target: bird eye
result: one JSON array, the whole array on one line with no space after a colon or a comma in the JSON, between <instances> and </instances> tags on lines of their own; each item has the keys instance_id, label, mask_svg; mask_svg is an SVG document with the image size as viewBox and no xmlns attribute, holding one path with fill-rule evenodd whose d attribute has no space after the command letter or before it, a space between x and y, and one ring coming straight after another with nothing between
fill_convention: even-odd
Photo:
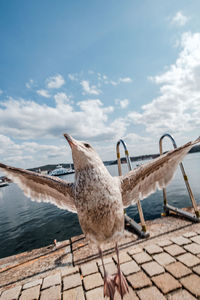
<instances>
[{"instance_id":1,"label":"bird eye","mask_svg":"<svg viewBox=\"0 0 200 300\"><path fill-rule=\"evenodd\" d=\"M84 143L84 146L88 148L90 148L90 145L86 143Z\"/></svg>"}]
</instances>

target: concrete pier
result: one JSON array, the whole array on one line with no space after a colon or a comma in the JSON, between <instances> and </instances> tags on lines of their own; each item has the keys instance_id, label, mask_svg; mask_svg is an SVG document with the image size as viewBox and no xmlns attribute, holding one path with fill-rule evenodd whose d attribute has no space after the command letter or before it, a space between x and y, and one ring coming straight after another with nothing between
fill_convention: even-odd
<instances>
[{"instance_id":1,"label":"concrete pier","mask_svg":"<svg viewBox=\"0 0 200 300\"><path fill-rule=\"evenodd\" d=\"M200 299L200 223L195 224L179 217L170 216L147 222L147 226L150 233L150 238L146 239L139 239L134 233L120 241L120 254L121 268L128 281L129 287L129 293L124 298L125 300L144 299L174 299ZM0 299L27 299L54 300L58 299L81 300L103 300L103 290L102 267L97 254L97 249L92 249L85 239L83 235L74 237L69 240L46 247L6 258L0 259ZM106 268L110 274L116 273L116 258L112 243L104 248ZM116 291L115 300L121 299Z\"/></svg>"}]
</instances>

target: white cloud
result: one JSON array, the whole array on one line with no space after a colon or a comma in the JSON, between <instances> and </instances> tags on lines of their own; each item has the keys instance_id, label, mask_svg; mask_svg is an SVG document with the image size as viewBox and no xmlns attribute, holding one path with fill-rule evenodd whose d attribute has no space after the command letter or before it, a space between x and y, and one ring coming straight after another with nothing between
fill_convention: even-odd
<instances>
[{"instance_id":1,"label":"white cloud","mask_svg":"<svg viewBox=\"0 0 200 300\"><path fill-rule=\"evenodd\" d=\"M125 77L123 78L119 78L119 83L131 83L132 81L133 80L129 77Z\"/></svg>"},{"instance_id":2,"label":"white cloud","mask_svg":"<svg viewBox=\"0 0 200 300\"><path fill-rule=\"evenodd\" d=\"M120 108L125 109L129 104L129 100L127 99L119 100L121 99L116 99L115 101L115 105L116 104L120 106Z\"/></svg>"},{"instance_id":3,"label":"white cloud","mask_svg":"<svg viewBox=\"0 0 200 300\"><path fill-rule=\"evenodd\" d=\"M124 138L127 142L128 143L137 145L138 143L145 142L145 143L150 141L152 140L148 137L144 137L139 135L135 133L129 133L125 135Z\"/></svg>"},{"instance_id":4,"label":"white cloud","mask_svg":"<svg viewBox=\"0 0 200 300\"><path fill-rule=\"evenodd\" d=\"M47 90L41 89L42 90L37 90L37 94L38 94L43 97L48 98L52 97L51 96Z\"/></svg>"},{"instance_id":5,"label":"white cloud","mask_svg":"<svg viewBox=\"0 0 200 300\"><path fill-rule=\"evenodd\" d=\"M55 95L54 96L55 101L57 105L63 105L68 102L69 102L70 99L69 98L64 92L59 92L61 93L58 93Z\"/></svg>"},{"instance_id":6,"label":"white cloud","mask_svg":"<svg viewBox=\"0 0 200 300\"><path fill-rule=\"evenodd\" d=\"M77 79L77 75L75 74L68 74L68 78L72 81L76 81Z\"/></svg>"},{"instance_id":7,"label":"white cloud","mask_svg":"<svg viewBox=\"0 0 200 300\"><path fill-rule=\"evenodd\" d=\"M179 10L173 18L172 17L171 23L176 25L179 26L183 26L188 22L189 18L186 16L180 11Z\"/></svg>"},{"instance_id":8,"label":"white cloud","mask_svg":"<svg viewBox=\"0 0 200 300\"><path fill-rule=\"evenodd\" d=\"M46 82L47 88L52 89L57 89L61 87L65 84L65 81L63 77L61 76L63 75L58 74L57 75L50 77L47 79L46 78Z\"/></svg>"},{"instance_id":9,"label":"white cloud","mask_svg":"<svg viewBox=\"0 0 200 300\"><path fill-rule=\"evenodd\" d=\"M111 79L110 84L114 86L118 85L118 82L112 80ZM107 83L109 83L108 81Z\"/></svg>"},{"instance_id":10,"label":"white cloud","mask_svg":"<svg viewBox=\"0 0 200 300\"><path fill-rule=\"evenodd\" d=\"M123 78L121 77L117 80L108 80L106 76L106 79L102 78L104 79L104 83L106 84L110 84L114 86L116 86L120 84L121 83L131 83L132 81L133 80L129 77L123 77Z\"/></svg>"},{"instance_id":11,"label":"white cloud","mask_svg":"<svg viewBox=\"0 0 200 300\"><path fill-rule=\"evenodd\" d=\"M11 154L15 153L17 155L21 154L19 147L15 147L15 145L13 141L8 137L4 135L0 134L0 142L1 146L0 151L0 155L1 155L6 151L9 156L10 152Z\"/></svg>"},{"instance_id":12,"label":"white cloud","mask_svg":"<svg viewBox=\"0 0 200 300\"><path fill-rule=\"evenodd\" d=\"M98 80L103 81L107 81L108 79L108 78L105 74L97 73L97 76Z\"/></svg>"},{"instance_id":13,"label":"white cloud","mask_svg":"<svg viewBox=\"0 0 200 300\"><path fill-rule=\"evenodd\" d=\"M40 166L49 163L49 160L56 163L61 162L65 162L67 155L69 160L70 158L69 151L67 151L65 142L63 137L63 144L56 145L40 144L36 142L21 142L19 143L15 142L9 137L4 135L0 135L0 141L1 145L0 154L0 161L8 164L27 168L28 167Z\"/></svg>"},{"instance_id":14,"label":"white cloud","mask_svg":"<svg viewBox=\"0 0 200 300\"><path fill-rule=\"evenodd\" d=\"M99 73L97 73L97 77L98 81L107 85L110 85L108 84L115 86L119 85L121 83L131 83L132 81L133 80L129 77L121 77L115 80L109 79L107 75Z\"/></svg>"},{"instance_id":15,"label":"white cloud","mask_svg":"<svg viewBox=\"0 0 200 300\"><path fill-rule=\"evenodd\" d=\"M0 141L1 145L0 154L0 160L8 164L24 167L30 167L42 165L48 163L56 163L71 160L71 153L67 147L64 139L62 139L62 133L67 132L78 139L91 141L92 144L106 142L114 144L119 138L125 134L128 125L126 120L120 118L111 120L109 116L115 109L111 106L105 106L99 99L91 100L86 100L78 102L75 107L71 106L69 99L65 93L58 93L54 96L55 102L55 107L37 103L33 101L28 101L21 99L16 99L10 98L6 101L0 104L0 127L4 135L0 135ZM49 144L44 144L46 140Z\"/></svg>"},{"instance_id":16,"label":"white cloud","mask_svg":"<svg viewBox=\"0 0 200 300\"><path fill-rule=\"evenodd\" d=\"M160 96L156 98L151 102L142 106L142 112L136 112L134 111L129 114L129 118L135 123L144 125L147 132L156 135L161 134L167 131L171 133L182 134L186 132L191 132L198 129L200 125L200 45L200 33L190 34L192 33L183 33L180 44L182 48L175 63L168 68L168 70L161 74L151 79L157 84L161 84L160 91Z\"/></svg>"},{"instance_id":17,"label":"white cloud","mask_svg":"<svg viewBox=\"0 0 200 300\"><path fill-rule=\"evenodd\" d=\"M27 156L23 152L20 145L19 145L15 143L7 136L0 134L0 142L1 146L0 153L0 161L8 164L12 164L16 165L17 164L21 161L23 165L22 156L25 161L27 157L24 156ZM28 157L31 159L31 156Z\"/></svg>"},{"instance_id":18,"label":"white cloud","mask_svg":"<svg viewBox=\"0 0 200 300\"><path fill-rule=\"evenodd\" d=\"M31 89L35 84L34 80L32 79L31 79L24 85L29 89Z\"/></svg>"},{"instance_id":19,"label":"white cloud","mask_svg":"<svg viewBox=\"0 0 200 300\"><path fill-rule=\"evenodd\" d=\"M59 137L66 131L80 138L87 138L95 140L112 140L118 135L117 131L122 127L122 131L124 131L125 126L121 118L118 128L114 121L110 121L108 117L111 112L115 109L111 106L104 106L102 102L98 99L81 101L77 104L77 109L70 104L67 96L63 93L55 94L55 107L49 106L45 104L40 104L33 101L26 101L21 99L17 100L11 98L0 104L0 125L2 132L10 137L14 137L16 139L30 140L31 139L46 139Z\"/></svg>"},{"instance_id":20,"label":"white cloud","mask_svg":"<svg viewBox=\"0 0 200 300\"><path fill-rule=\"evenodd\" d=\"M89 94L98 95L102 92L94 85L90 86L90 85L89 81L85 80L83 80L82 82L81 80L81 85L83 89L84 93L85 94Z\"/></svg>"},{"instance_id":21,"label":"white cloud","mask_svg":"<svg viewBox=\"0 0 200 300\"><path fill-rule=\"evenodd\" d=\"M0 89L0 95L3 94L3 90Z\"/></svg>"}]
</instances>

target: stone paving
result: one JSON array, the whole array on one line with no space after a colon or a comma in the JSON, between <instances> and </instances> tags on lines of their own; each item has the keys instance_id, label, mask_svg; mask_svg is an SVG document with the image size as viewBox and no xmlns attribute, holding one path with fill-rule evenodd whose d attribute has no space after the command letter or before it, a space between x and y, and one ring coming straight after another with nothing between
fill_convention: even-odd
<instances>
[{"instance_id":1,"label":"stone paving","mask_svg":"<svg viewBox=\"0 0 200 300\"><path fill-rule=\"evenodd\" d=\"M186 231L180 236L163 237L157 240L151 239L139 245L134 245L120 251L120 258L122 271L126 277L129 285L129 293L124 298L124 300L133 300L137 299L144 300L162 299L179 300L177 299L185 300L200 299L200 225L198 224L193 231ZM84 264L73 267L66 267L51 275L33 280L33 279L24 284L15 285L14 287L0 290L0 300L9 300L13 299L26 300L36 299L45 300L103 300L103 289L102 266L100 260L96 259ZM105 258L106 268L110 274L116 273L116 255L113 253ZM121 300L117 291L115 295L115 300Z\"/></svg>"}]
</instances>

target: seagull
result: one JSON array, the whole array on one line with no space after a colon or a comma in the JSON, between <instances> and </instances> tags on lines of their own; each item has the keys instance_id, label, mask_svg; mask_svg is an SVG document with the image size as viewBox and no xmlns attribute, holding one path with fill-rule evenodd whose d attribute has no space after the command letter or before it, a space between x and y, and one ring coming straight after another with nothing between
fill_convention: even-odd
<instances>
[{"instance_id":1,"label":"seagull","mask_svg":"<svg viewBox=\"0 0 200 300\"><path fill-rule=\"evenodd\" d=\"M129 292L128 284L123 274L120 269L118 242L125 234L124 223L124 208L136 203L138 199L142 200L159 189L164 188L172 179L178 165L183 159L192 146L200 142L200 137L194 141L186 144L172 151L168 152L149 162L131 171L125 175L116 177L111 176L98 154L89 143L79 141L74 139L68 134L63 134L71 148L75 171L75 179L73 183L67 182L59 178L41 174L26 170L5 165L0 162L0 169L14 182L22 189L25 195L35 201L44 202L49 202L61 208L78 214L79 221L86 238L90 241L96 244L101 258L104 272L104 297L106 296L113 300L116 289L120 293L121 299ZM117 257L117 273L113 276L109 275L106 270L103 259L102 245L107 242L111 242L115 243L115 249Z\"/></svg>"}]
</instances>

